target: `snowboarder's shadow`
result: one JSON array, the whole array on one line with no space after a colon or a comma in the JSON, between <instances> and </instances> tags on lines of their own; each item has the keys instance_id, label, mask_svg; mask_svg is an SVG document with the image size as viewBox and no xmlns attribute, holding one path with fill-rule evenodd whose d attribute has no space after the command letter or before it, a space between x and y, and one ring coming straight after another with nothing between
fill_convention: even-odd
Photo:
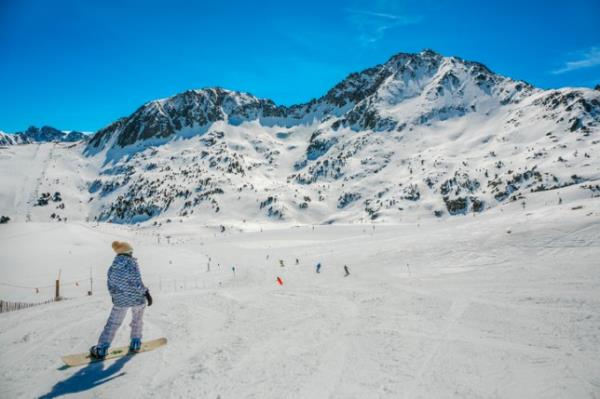
<instances>
[{"instance_id":1,"label":"snowboarder's shadow","mask_svg":"<svg viewBox=\"0 0 600 399\"><path fill-rule=\"evenodd\" d=\"M134 356L125 356L118 359L105 369L105 362L99 362L91 363L66 379L55 384L50 392L39 397L39 399L46 399L55 398L64 395L82 392L96 387L113 380L126 374L125 372L120 372L123 367Z\"/></svg>"}]
</instances>

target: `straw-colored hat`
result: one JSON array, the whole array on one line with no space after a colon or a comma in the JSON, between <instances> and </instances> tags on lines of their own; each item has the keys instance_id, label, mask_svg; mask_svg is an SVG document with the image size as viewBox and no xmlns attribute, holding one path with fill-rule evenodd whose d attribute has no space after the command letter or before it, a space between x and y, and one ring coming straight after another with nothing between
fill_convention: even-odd
<instances>
[{"instance_id":1,"label":"straw-colored hat","mask_svg":"<svg viewBox=\"0 0 600 399\"><path fill-rule=\"evenodd\" d=\"M129 243L125 242L113 241L112 246L113 250L118 254L130 254L134 251L132 247Z\"/></svg>"}]
</instances>

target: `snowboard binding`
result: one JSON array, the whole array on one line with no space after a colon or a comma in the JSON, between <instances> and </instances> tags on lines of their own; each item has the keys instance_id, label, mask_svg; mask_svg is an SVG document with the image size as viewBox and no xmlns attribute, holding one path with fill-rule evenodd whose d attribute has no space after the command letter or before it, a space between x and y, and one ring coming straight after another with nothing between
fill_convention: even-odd
<instances>
[{"instance_id":1,"label":"snowboard binding","mask_svg":"<svg viewBox=\"0 0 600 399\"><path fill-rule=\"evenodd\" d=\"M138 338L133 338L130 343L129 350L130 352L137 353L141 350L141 340Z\"/></svg>"},{"instance_id":2,"label":"snowboard binding","mask_svg":"<svg viewBox=\"0 0 600 399\"><path fill-rule=\"evenodd\" d=\"M102 359L107 356L108 350L108 346L106 345L95 345L90 348L90 356L97 359Z\"/></svg>"}]
</instances>

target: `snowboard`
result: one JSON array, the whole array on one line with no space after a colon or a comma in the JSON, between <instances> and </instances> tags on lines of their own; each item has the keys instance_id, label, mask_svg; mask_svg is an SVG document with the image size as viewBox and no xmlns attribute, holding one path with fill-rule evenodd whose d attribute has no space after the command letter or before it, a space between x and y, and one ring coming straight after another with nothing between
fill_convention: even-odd
<instances>
[{"instance_id":1,"label":"snowboard","mask_svg":"<svg viewBox=\"0 0 600 399\"><path fill-rule=\"evenodd\" d=\"M149 341L143 342L139 352L130 352L128 346L110 348L108 353L103 359L92 358L89 352L85 353L67 355L62 357L63 362L68 366L79 366L102 361L123 357L153 350L167 344L167 338L159 338Z\"/></svg>"}]
</instances>

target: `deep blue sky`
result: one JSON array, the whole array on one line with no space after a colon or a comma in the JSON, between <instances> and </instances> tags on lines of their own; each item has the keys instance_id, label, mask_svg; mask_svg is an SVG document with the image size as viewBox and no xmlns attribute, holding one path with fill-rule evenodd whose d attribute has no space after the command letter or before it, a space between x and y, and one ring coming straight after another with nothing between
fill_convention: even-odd
<instances>
[{"instance_id":1,"label":"deep blue sky","mask_svg":"<svg viewBox=\"0 0 600 399\"><path fill-rule=\"evenodd\" d=\"M0 131L23 131L27 126L47 124L65 130L97 130L118 118L129 114L146 101L171 95L188 89L215 86L245 91L285 104L303 102L321 95L349 73L384 62L393 54L430 48L442 53L482 62L496 72L546 88L566 86L592 86L600 82L600 0L538 1L444 1L422 0L384 1L255 1L185 1L0 0Z\"/></svg>"}]
</instances>

